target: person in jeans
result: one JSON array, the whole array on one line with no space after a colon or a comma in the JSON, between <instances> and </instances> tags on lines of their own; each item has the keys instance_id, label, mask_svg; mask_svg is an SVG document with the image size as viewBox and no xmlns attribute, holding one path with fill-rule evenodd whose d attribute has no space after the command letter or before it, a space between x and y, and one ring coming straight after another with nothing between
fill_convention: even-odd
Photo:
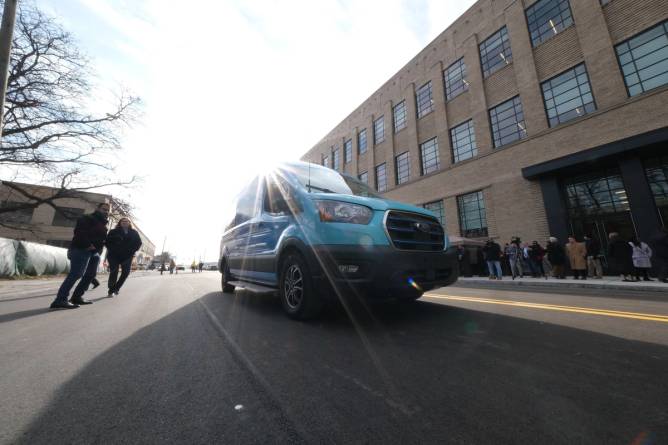
<instances>
[{"instance_id":1,"label":"person in jeans","mask_svg":"<svg viewBox=\"0 0 668 445\"><path fill-rule=\"evenodd\" d=\"M518 275L521 279L523 276L522 259L523 252L518 240L517 239L513 239L506 249L505 254L509 264L513 281Z\"/></svg>"},{"instance_id":2,"label":"person in jeans","mask_svg":"<svg viewBox=\"0 0 668 445\"><path fill-rule=\"evenodd\" d=\"M546 256L551 266L553 275L555 278L564 279L565 277L565 271L566 255L563 247L559 243L557 237L550 237L546 248L547 254Z\"/></svg>"},{"instance_id":3,"label":"person in jeans","mask_svg":"<svg viewBox=\"0 0 668 445\"><path fill-rule=\"evenodd\" d=\"M70 271L58 290L56 298L51 305L51 309L73 309L85 304L93 304L82 297L95 277L100 260L100 255L103 249L107 233L107 219L110 209L109 203L100 203L93 214L84 215L77 220L74 230L74 236L69 250L70 266ZM79 281L69 303L68 297L72 288Z\"/></svg>"},{"instance_id":4,"label":"person in jeans","mask_svg":"<svg viewBox=\"0 0 668 445\"><path fill-rule=\"evenodd\" d=\"M651 262L652 250L646 243L639 241L634 236L629 243L632 249L632 258L635 269L635 277L636 281L640 281L640 276L642 273L644 281L652 281L649 276L649 271L652 266Z\"/></svg>"},{"instance_id":5,"label":"person in jeans","mask_svg":"<svg viewBox=\"0 0 668 445\"><path fill-rule=\"evenodd\" d=\"M497 279L502 280L502 271L500 262L502 253L500 245L491 239L489 239L486 244L483 248L483 253L488 266L490 276L488 277L491 279Z\"/></svg>"},{"instance_id":6,"label":"person in jeans","mask_svg":"<svg viewBox=\"0 0 668 445\"><path fill-rule=\"evenodd\" d=\"M588 277L594 277L598 279L602 279L602 274L601 253L601 249L600 244L597 240L585 235L584 240L587 253L587 259Z\"/></svg>"},{"instance_id":7,"label":"person in jeans","mask_svg":"<svg viewBox=\"0 0 668 445\"><path fill-rule=\"evenodd\" d=\"M137 231L132 228L132 224L128 218L124 217L120 219L115 228L111 230L107 236L106 242L107 248L107 260L109 264L108 296L118 295L120 289L129 275L131 270L132 261L135 253L141 247L142 243L141 239ZM117 279L119 266L121 270L120 279Z\"/></svg>"}]
</instances>

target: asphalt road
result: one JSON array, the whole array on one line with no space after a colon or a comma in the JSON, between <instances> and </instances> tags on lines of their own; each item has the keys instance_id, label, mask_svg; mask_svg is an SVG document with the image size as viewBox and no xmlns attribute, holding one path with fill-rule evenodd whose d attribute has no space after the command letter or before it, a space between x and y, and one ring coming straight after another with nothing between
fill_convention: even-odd
<instances>
[{"instance_id":1,"label":"asphalt road","mask_svg":"<svg viewBox=\"0 0 668 445\"><path fill-rule=\"evenodd\" d=\"M517 443L668 444L668 295L620 294L580 291L580 295L450 287L441 290L412 305L392 304L369 307L354 303L334 309L317 322L304 323L287 320L276 298L239 291L232 295L220 293L218 273L132 276L119 297L108 300L102 287L86 295L96 304L71 311L47 311L57 282L0 285L0 443L421 443L492 444Z\"/></svg>"}]
</instances>

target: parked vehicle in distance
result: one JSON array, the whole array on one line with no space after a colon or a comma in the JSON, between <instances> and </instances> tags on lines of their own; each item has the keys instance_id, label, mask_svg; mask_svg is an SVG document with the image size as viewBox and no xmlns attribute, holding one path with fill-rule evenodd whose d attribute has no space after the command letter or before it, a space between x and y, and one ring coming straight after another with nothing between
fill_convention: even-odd
<instances>
[{"instance_id":1,"label":"parked vehicle in distance","mask_svg":"<svg viewBox=\"0 0 668 445\"><path fill-rule=\"evenodd\" d=\"M451 284L457 280L458 272L456 250L450 247L447 235L436 217L424 208L385 199L358 180L321 166L300 162L282 164L269 174L255 177L238 196L236 211L221 238L219 266L223 292L233 292L236 286L259 291L277 290L287 315L296 319L307 319L318 315L327 300L347 295L354 295L369 299L419 299L425 291Z\"/></svg>"}]
</instances>

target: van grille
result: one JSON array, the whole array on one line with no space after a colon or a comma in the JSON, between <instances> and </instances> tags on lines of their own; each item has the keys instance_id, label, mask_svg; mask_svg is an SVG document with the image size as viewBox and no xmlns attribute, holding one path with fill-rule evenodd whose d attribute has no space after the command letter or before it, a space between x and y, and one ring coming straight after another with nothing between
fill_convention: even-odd
<instances>
[{"instance_id":1,"label":"van grille","mask_svg":"<svg viewBox=\"0 0 668 445\"><path fill-rule=\"evenodd\" d=\"M444 231L438 220L432 217L410 213L394 211L390 211L387 216L385 221L386 229L393 244L397 248L403 250L428 251L439 251L444 249Z\"/></svg>"}]
</instances>

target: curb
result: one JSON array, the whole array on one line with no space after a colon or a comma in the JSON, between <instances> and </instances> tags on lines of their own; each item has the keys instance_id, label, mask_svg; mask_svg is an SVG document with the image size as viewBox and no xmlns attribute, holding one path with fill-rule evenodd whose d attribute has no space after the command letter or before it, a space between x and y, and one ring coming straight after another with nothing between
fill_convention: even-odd
<instances>
[{"instance_id":1,"label":"curb","mask_svg":"<svg viewBox=\"0 0 668 445\"><path fill-rule=\"evenodd\" d=\"M664 286L630 285L621 285L605 283L598 283L594 282L590 283L547 280L541 281L514 281L510 279L506 280L459 280L452 285L464 287L476 287L482 285L487 288L502 287L506 288L521 287L543 287L559 289L591 289L616 290L638 292L648 292L668 294L668 285Z\"/></svg>"}]
</instances>

